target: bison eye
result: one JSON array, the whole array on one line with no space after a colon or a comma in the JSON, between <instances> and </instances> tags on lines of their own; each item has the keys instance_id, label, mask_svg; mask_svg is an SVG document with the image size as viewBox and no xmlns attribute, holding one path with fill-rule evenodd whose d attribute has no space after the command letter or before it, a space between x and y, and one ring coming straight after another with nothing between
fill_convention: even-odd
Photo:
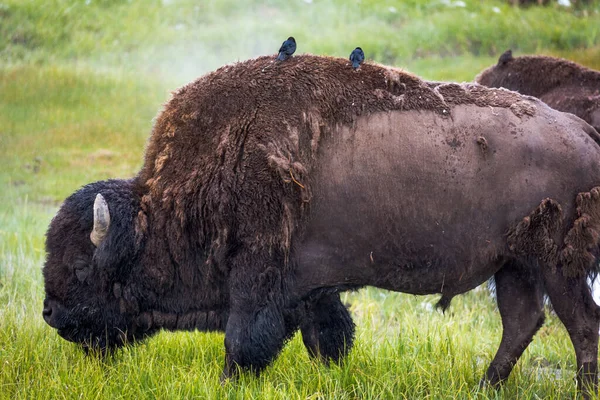
<instances>
[{"instance_id":1,"label":"bison eye","mask_svg":"<svg viewBox=\"0 0 600 400\"><path fill-rule=\"evenodd\" d=\"M79 281L83 283L87 278L89 276L90 268L88 264L84 262L76 262L74 266L74 271L76 276Z\"/></svg>"}]
</instances>

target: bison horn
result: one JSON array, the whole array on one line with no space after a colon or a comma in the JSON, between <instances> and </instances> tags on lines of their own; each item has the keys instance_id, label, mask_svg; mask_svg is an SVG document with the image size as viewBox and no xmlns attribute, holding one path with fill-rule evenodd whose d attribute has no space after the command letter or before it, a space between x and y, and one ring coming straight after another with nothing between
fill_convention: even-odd
<instances>
[{"instance_id":1,"label":"bison horn","mask_svg":"<svg viewBox=\"0 0 600 400\"><path fill-rule=\"evenodd\" d=\"M110 215L107 203L102 195L98 193L95 199L93 210L94 216L94 220L93 229L90 235L90 238L93 244L97 247L100 245L107 235L110 224Z\"/></svg>"}]
</instances>

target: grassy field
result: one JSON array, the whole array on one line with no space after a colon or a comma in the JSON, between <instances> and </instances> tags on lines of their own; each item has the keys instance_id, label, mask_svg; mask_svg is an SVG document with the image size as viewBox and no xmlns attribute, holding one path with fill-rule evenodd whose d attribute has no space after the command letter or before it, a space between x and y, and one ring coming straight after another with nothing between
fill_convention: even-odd
<instances>
[{"instance_id":1,"label":"grassy field","mask_svg":"<svg viewBox=\"0 0 600 400\"><path fill-rule=\"evenodd\" d=\"M553 3L545 7L515 8L503 1L383 1L220 1L164 0L160 1L74 0L0 0L0 399L111 398L337 398L433 398L547 398L560 399L574 396L574 352L563 327L552 314L516 367L505 387L498 391L478 388L478 382L499 345L502 325L493 300L485 289L456 298L446 316L432 309L436 296L417 297L371 289L345 295L358 327L355 349L343 364L328 368L309 359L298 336L290 342L276 362L258 379L245 375L237 383L221 386L218 379L224 359L222 334L163 333L139 346L125 349L105 361L86 356L74 345L59 338L42 320L44 233L61 200L85 183L113 177L131 177L139 168L153 119L174 88L223 64L276 51L283 40L292 34L298 40L298 52L346 57L355 46L362 46L369 60L399 66L432 80L470 81L482 69L494 63L502 51L511 47L516 55L536 53L559 55L600 70L600 1L566 8Z\"/></svg>"}]
</instances>

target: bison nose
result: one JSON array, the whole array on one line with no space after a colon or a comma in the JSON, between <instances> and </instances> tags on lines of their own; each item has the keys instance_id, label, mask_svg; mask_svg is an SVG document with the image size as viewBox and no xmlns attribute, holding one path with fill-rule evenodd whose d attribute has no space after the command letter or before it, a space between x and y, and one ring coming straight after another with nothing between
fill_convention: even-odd
<instances>
[{"instance_id":1,"label":"bison nose","mask_svg":"<svg viewBox=\"0 0 600 400\"><path fill-rule=\"evenodd\" d=\"M42 312L43 317L46 323L50 326L56 329L63 328L60 322L63 318L60 316L63 314L61 306L54 301L46 299L44 302L44 308Z\"/></svg>"},{"instance_id":2,"label":"bison nose","mask_svg":"<svg viewBox=\"0 0 600 400\"><path fill-rule=\"evenodd\" d=\"M44 308L42 312L44 320L51 326L50 321L52 314L52 308L47 299L45 299L44 302Z\"/></svg>"}]
</instances>

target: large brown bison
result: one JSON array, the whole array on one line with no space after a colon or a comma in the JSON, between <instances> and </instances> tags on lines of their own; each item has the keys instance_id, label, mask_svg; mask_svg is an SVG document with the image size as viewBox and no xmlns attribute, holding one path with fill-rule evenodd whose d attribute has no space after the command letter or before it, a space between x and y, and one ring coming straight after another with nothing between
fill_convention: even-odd
<instances>
[{"instance_id":1,"label":"large brown bison","mask_svg":"<svg viewBox=\"0 0 600 400\"><path fill-rule=\"evenodd\" d=\"M166 329L224 330L226 357L223 378L234 376L237 366L258 372L270 363L298 328L311 355L338 361L352 346L354 325L338 294L342 291L367 285L415 294L441 293L450 296L468 291L494 275L504 331L500 347L483 380L494 384L505 380L543 321L543 294L547 293L570 335L576 352L579 384L596 385L599 312L586 283L600 251L600 137L580 119L551 109L536 99L478 85L430 83L396 69L366 63L356 72L346 60L304 55L277 64L272 57L261 57L221 68L176 91L158 117L147 148L143 168L134 179L100 181L81 188L66 200L48 229L46 247L44 320L66 339L88 348L111 349Z\"/></svg>"},{"instance_id":2,"label":"large brown bison","mask_svg":"<svg viewBox=\"0 0 600 400\"><path fill-rule=\"evenodd\" d=\"M564 59L545 56L531 56L513 57L510 49L500 56L497 64L481 72L475 79L480 84L491 87L501 87L536 97L555 109L574 114L583 119L600 132L600 71L593 70Z\"/></svg>"}]
</instances>

